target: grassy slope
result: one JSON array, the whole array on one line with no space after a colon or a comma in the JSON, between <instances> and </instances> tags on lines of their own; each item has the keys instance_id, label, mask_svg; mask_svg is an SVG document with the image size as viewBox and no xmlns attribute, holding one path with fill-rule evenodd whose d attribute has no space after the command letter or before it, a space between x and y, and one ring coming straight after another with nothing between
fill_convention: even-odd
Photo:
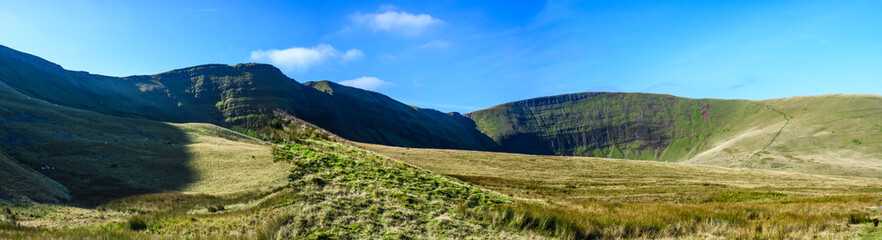
<instances>
[{"instance_id":1,"label":"grassy slope","mask_svg":"<svg viewBox=\"0 0 882 240\"><path fill-rule=\"evenodd\" d=\"M882 152L878 152L882 144L882 101L882 97L866 95L825 95L767 100L759 102L779 110L787 115L789 120L772 126L784 126L778 129L772 128L760 129L720 142L715 143L715 147L700 156L692 157L688 162L738 167L768 168L800 172L839 175L850 175L870 177L882 177ZM764 145L764 151L755 144L763 134L768 135L777 134L773 143Z\"/></svg>"},{"instance_id":2,"label":"grassy slope","mask_svg":"<svg viewBox=\"0 0 882 240\"><path fill-rule=\"evenodd\" d=\"M19 162L9 157L4 154L0 153L0 169L2 169L3 176L0 180L0 198L4 201L10 201L26 197L33 200L43 202L56 202L70 199L69 192L66 187L39 173L26 167L21 166Z\"/></svg>"},{"instance_id":3,"label":"grassy slope","mask_svg":"<svg viewBox=\"0 0 882 240\"><path fill-rule=\"evenodd\" d=\"M554 227L545 229L525 227L536 231L556 233L560 236L616 238L721 238L744 239L819 238L838 239L859 237L863 232L860 224L866 227L868 217L879 217L879 213L871 211L882 199L882 184L873 178L837 177L753 169L727 168L688 164L579 157L546 156L450 150L403 148L375 145L363 145L369 150L428 170L454 177L502 193L518 197L547 201L550 205L521 203L487 212L476 212L475 216L505 226L522 226L525 222L545 220L559 223Z\"/></svg>"},{"instance_id":4,"label":"grassy slope","mask_svg":"<svg viewBox=\"0 0 882 240\"><path fill-rule=\"evenodd\" d=\"M882 156L878 150L881 119L878 96L848 95L834 95L790 98L759 101L678 98L670 95L610 93L603 94L585 93L540 98L505 104L468 114L481 130L503 145L501 151L668 161L682 161L731 167L766 168L809 173L874 177L882 176L879 166Z\"/></svg>"},{"instance_id":5,"label":"grassy slope","mask_svg":"<svg viewBox=\"0 0 882 240\"><path fill-rule=\"evenodd\" d=\"M204 124L173 124L108 116L86 111L57 106L43 101L27 97L0 84L0 141L5 154L2 159L5 165L18 165L22 168L0 168L6 174L34 182L42 182L46 191L35 191L19 184L1 185L6 193L21 193L16 196L19 200L31 199L40 201L67 200L88 205L127 195L166 191L215 193L261 189L285 184L284 164L273 163L269 154L269 146L234 132L216 126Z\"/></svg>"}]
</instances>

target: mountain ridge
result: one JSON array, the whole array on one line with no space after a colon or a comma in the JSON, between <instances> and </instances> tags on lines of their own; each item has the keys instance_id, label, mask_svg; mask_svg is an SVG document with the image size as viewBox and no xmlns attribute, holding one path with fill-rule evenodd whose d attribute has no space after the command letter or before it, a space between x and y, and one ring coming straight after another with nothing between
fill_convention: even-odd
<instances>
[{"instance_id":1,"label":"mountain ridge","mask_svg":"<svg viewBox=\"0 0 882 240\"><path fill-rule=\"evenodd\" d=\"M335 83L330 87L342 92L331 95L322 92L313 87L323 83L300 83L284 75L279 69L267 64L253 63L231 65L219 64L207 64L173 70L151 75L138 75L123 77L110 77L66 70L60 66L35 56L4 47L0 63L0 79L15 89L31 96L57 104L116 116L140 118L172 122L206 122L228 127L235 126L255 129L269 122L275 110L281 110L352 140L366 142L411 147L436 147L484 150L493 142L481 140L480 134L459 117L411 107L381 94L361 89L346 87ZM351 122L350 119L372 119L376 122ZM381 108L385 114L380 114L373 108ZM408 129L400 128L401 124L408 125ZM339 112L340 107L348 110Z\"/></svg>"}]
</instances>

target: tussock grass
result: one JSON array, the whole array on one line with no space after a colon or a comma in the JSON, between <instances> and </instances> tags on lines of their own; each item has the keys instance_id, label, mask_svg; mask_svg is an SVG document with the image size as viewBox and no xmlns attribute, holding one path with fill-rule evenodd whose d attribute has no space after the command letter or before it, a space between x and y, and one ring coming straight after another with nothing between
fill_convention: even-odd
<instances>
[{"instance_id":1,"label":"tussock grass","mask_svg":"<svg viewBox=\"0 0 882 240\"><path fill-rule=\"evenodd\" d=\"M503 197L421 170L343 144L324 141L305 140L303 145L288 144L274 150L277 161L290 162L296 166L291 173L291 186L298 191L294 196L301 200L293 205L296 213L286 220L275 218L266 228L273 229L281 223L277 235L286 238L320 239L329 236L340 238L373 239L384 238L506 238L505 234L470 223L455 211L457 201L473 209L485 209L509 201Z\"/></svg>"},{"instance_id":2,"label":"tussock grass","mask_svg":"<svg viewBox=\"0 0 882 240\"><path fill-rule=\"evenodd\" d=\"M522 203L502 206L488 211L476 211L462 210L470 216L515 230L528 230L568 239L624 239L693 238L700 236L740 239L796 239L825 237L850 238L858 236L851 224L865 224L869 222L869 213L859 204L827 203L820 204L796 203L787 204L773 203L707 204L658 204L636 203L580 202L582 203L536 204Z\"/></svg>"}]
</instances>

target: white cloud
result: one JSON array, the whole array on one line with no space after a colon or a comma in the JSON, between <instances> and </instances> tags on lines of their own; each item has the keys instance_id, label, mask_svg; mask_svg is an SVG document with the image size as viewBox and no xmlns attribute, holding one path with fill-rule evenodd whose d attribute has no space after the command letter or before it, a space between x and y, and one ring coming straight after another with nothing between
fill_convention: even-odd
<instances>
[{"instance_id":1,"label":"white cloud","mask_svg":"<svg viewBox=\"0 0 882 240\"><path fill-rule=\"evenodd\" d=\"M347 61L352 61L357 60L364 56L364 54L361 50L355 49L351 49L349 50L348 50L341 56L342 60Z\"/></svg>"},{"instance_id":2,"label":"white cloud","mask_svg":"<svg viewBox=\"0 0 882 240\"><path fill-rule=\"evenodd\" d=\"M275 49L267 50L259 50L251 52L250 58L253 60L272 64L280 68L285 71L306 71L311 67L319 65L333 59L340 59L343 61L354 61L364 56L363 51L356 49L352 49L348 50L344 53L342 53L330 45L322 43L314 47L308 48L296 47L280 50Z\"/></svg>"},{"instance_id":3,"label":"white cloud","mask_svg":"<svg viewBox=\"0 0 882 240\"><path fill-rule=\"evenodd\" d=\"M384 6L385 11L381 13L367 14L362 14L358 13L353 16L354 22L365 25L375 31L380 31L391 32L411 36L418 35L430 27L443 24L445 22L426 14L420 14L416 15L402 11L393 11L394 7Z\"/></svg>"},{"instance_id":4,"label":"white cloud","mask_svg":"<svg viewBox=\"0 0 882 240\"><path fill-rule=\"evenodd\" d=\"M389 82L387 82L375 77L361 76L363 77L358 78L339 82L340 84L353 87L369 90L375 90L384 87L389 86L393 86L396 84Z\"/></svg>"}]
</instances>

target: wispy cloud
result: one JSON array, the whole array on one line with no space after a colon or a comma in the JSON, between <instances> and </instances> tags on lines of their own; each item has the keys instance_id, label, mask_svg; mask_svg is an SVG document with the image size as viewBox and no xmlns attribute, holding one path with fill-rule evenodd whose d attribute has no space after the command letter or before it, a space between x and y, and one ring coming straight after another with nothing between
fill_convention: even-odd
<instances>
[{"instance_id":1,"label":"wispy cloud","mask_svg":"<svg viewBox=\"0 0 882 240\"><path fill-rule=\"evenodd\" d=\"M428 42L420 46L420 48L430 48L445 49L449 48L451 44L449 42L442 40L435 40Z\"/></svg>"},{"instance_id":2,"label":"wispy cloud","mask_svg":"<svg viewBox=\"0 0 882 240\"><path fill-rule=\"evenodd\" d=\"M334 59L339 59L345 62L358 60L365 55L361 50L355 49L348 50L344 53L342 53L330 45L325 43L310 48L298 47L294 47L280 50L276 49L251 51L250 58L255 61L264 62L272 64L280 68L285 71L306 71L311 67L323 64L328 61Z\"/></svg>"},{"instance_id":3,"label":"wispy cloud","mask_svg":"<svg viewBox=\"0 0 882 240\"><path fill-rule=\"evenodd\" d=\"M414 36L419 35L431 27L444 24L444 21L427 14L413 14L402 11L395 11L395 6L383 5L382 9L386 9L384 12L368 14L357 13L352 16L354 22L367 27L376 32L378 31L389 32L409 36Z\"/></svg>"},{"instance_id":4,"label":"wispy cloud","mask_svg":"<svg viewBox=\"0 0 882 240\"><path fill-rule=\"evenodd\" d=\"M339 82L340 84L353 87L369 90L376 90L383 87L394 86L396 85L390 82L384 81L378 78L374 77L363 76L358 78Z\"/></svg>"},{"instance_id":5,"label":"wispy cloud","mask_svg":"<svg viewBox=\"0 0 882 240\"><path fill-rule=\"evenodd\" d=\"M364 54L361 50L355 49L349 49L351 50L347 50L341 57L342 60L345 61L354 61L359 59L363 57L365 55Z\"/></svg>"}]
</instances>

